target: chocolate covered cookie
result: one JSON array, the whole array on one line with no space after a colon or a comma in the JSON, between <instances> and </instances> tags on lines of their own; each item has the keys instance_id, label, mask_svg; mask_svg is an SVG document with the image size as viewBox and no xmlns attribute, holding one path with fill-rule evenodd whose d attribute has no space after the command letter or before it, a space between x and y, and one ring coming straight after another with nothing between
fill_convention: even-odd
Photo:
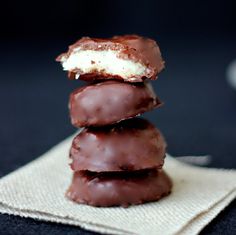
<instances>
[{"instance_id":1,"label":"chocolate covered cookie","mask_svg":"<svg viewBox=\"0 0 236 235\"><path fill-rule=\"evenodd\" d=\"M73 125L77 127L92 126L99 126L111 124L116 123L122 120L133 117L137 115L153 109L160 106L161 102L156 96L152 89L150 84L145 83L133 84L116 81L108 81L99 83L82 87L78 89L71 93L70 98L69 105L71 121Z\"/></svg>"},{"instance_id":2,"label":"chocolate covered cookie","mask_svg":"<svg viewBox=\"0 0 236 235\"><path fill-rule=\"evenodd\" d=\"M83 80L89 80L87 81L102 79L118 79L130 82L141 82L146 78L153 79L157 79L157 74L161 72L164 67L164 62L162 58L160 50L157 44L154 40L136 35L127 35L123 36L117 36L107 39L103 39L84 37L69 47L69 50L65 53L61 54L57 59L62 65L64 70L69 71L69 78L79 78Z\"/></svg>"},{"instance_id":3,"label":"chocolate covered cookie","mask_svg":"<svg viewBox=\"0 0 236 235\"><path fill-rule=\"evenodd\" d=\"M164 171L160 170L143 170L143 171L116 173L96 173L84 171L76 172L74 174L72 182L66 194L69 199L79 203L95 206L109 207L110 206L121 206L126 207L130 205L140 204L146 202L155 201L169 194L171 190L172 184L170 179Z\"/></svg>"},{"instance_id":4,"label":"chocolate covered cookie","mask_svg":"<svg viewBox=\"0 0 236 235\"><path fill-rule=\"evenodd\" d=\"M108 126L97 128L86 128L73 139L72 145L70 151L70 157L72 161L71 168L75 171L86 170L98 172L115 171L130 171L151 168L161 168L163 164L166 150L166 143L160 131L148 121L140 118L133 118L121 122L115 125Z\"/></svg>"}]
</instances>

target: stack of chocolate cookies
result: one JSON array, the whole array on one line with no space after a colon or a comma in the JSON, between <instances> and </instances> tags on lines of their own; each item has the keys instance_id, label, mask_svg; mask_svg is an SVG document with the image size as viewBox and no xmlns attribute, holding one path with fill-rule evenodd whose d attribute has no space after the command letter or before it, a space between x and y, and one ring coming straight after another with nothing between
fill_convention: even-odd
<instances>
[{"instance_id":1,"label":"stack of chocolate cookies","mask_svg":"<svg viewBox=\"0 0 236 235\"><path fill-rule=\"evenodd\" d=\"M155 41L135 35L126 36L118 36L108 39L101 39L85 37L70 46L68 52L61 55L57 58L68 73L69 78L85 80L90 83L72 92L70 96L69 106L71 121L75 127L85 127L73 140L70 151L71 167L74 172L72 182L66 194L68 198L74 201L95 206L126 206L157 200L170 193L172 184L170 179L162 169L166 151L166 144L161 132L145 119L135 117L160 106L161 102L157 97L147 79L155 80L158 74L165 66L158 46Z\"/></svg>"}]
</instances>

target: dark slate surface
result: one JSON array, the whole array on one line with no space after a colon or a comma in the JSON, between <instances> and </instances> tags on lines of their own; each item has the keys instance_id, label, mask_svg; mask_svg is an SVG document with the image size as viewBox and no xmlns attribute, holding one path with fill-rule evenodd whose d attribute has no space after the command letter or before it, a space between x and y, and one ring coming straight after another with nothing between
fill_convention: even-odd
<instances>
[{"instance_id":1,"label":"dark slate surface","mask_svg":"<svg viewBox=\"0 0 236 235\"><path fill-rule=\"evenodd\" d=\"M225 74L226 68L232 59L236 58L236 47L235 40L226 38L211 40L202 36L199 40L181 39L176 39L172 41L159 38L164 56L167 61L166 65L167 69L154 84L156 92L166 104L160 109L144 115L163 131L168 143L168 151L174 156L187 155L199 155L210 154L214 158L209 167L236 168L236 91L231 90L226 81ZM60 43L49 43L42 40L29 44L27 40L20 42L2 42L0 46L1 53L0 62L0 156L0 177L22 166L40 155L76 130L70 124L67 109L67 102L70 91L78 86L78 81L72 82L67 80L59 65L54 62L54 58L57 54L65 49L70 40ZM94 234L75 227L43 222L6 215L0 215L0 234ZM233 202L209 225L203 230L202 234L236 234L236 203Z\"/></svg>"}]
</instances>

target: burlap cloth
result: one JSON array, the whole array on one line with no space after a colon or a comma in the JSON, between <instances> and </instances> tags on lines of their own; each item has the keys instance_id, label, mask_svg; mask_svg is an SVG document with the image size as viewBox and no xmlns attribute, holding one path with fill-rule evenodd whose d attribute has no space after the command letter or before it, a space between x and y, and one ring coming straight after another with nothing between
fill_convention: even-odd
<instances>
[{"instance_id":1,"label":"burlap cloth","mask_svg":"<svg viewBox=\"0 0 236 235\"><path fill-rule=\"evenodd\" d=\"M68 165L68 151L73 137L70 137L34 161L14 172L6 176L0 180L0 212L10 214L42 220L74 225L91 230L103 233L114 234L196 234L207 224L224 208L236 197L236 170L209 169L193 166L182 163L168 156L164 168L173 180L174 187L171 195L157 202L136 206L132 206L128 208L96 208L84 205L78 205L66 199L64 194L71 180L72 173Z\"/></svg>"}]
</instances>

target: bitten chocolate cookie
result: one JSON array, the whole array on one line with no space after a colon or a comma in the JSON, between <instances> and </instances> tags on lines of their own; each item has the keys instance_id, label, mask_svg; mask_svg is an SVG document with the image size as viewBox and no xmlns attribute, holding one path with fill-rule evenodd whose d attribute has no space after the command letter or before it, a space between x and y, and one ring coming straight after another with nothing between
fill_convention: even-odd
<instances>
[{"instance_id":1,"label":"bitten chocolate cookie","mask_svg":"<svg viewBox=\"0 0 236 235\"><path fill-rule=\"evenodd\" d=\"M151 85L142 83L137 84L133 84L116 81L107 81L105 82L99 83L82 87L78 89L71 93L70 98L69 105L71 121L73 125L77 127L92 126L100 126L117 123L122 120L133 117L137 115L153 109L159 107L161 104L161 102L156 96L152 89Z\"/></svg>"},{"instance_id":2,"label":"bitten chocolate cookie","mask_svg":"<svg viewBox=\"0 0 236 235\"><path fill-rule=\"evenodd\" d=\"M164 62L161 56L161 53L159 48L155 41L151 39L135 35L127 35L123 36L117 36L107 39L103 39L84 37L79 40L74 44L70 46L68 52L60 55L57 59L62 65L64 70L69 71L69 78L78 78L89 81L93 80L114 78L130 82L141 82L146 78L155 79L157 78L157 74L161 72L164 67Z\"/></svg>"},{"instance_id":3,"label":"bitten chocolate cookie","mask_svg":"<svg viewBox=\"0 0 236 235\"><path fill-rule=\"evenodd\" d=\"M95 173L83 171L74 173L72 183L68 190L66 194L68 198L76 202L90 205L95 206L109 207L110 206L121 206L126 207L130 205L140 204L146 202L155 201L169 194L171 190L172 184L170 179L163 170L146 170L126 173Z\"/></svg>"},{"instance_id":4,"label":"bitten chocolate cookie","mask_svg":"<svg viewBox=\"0 0 236 235\"><path fill-rule=\"evenodd\" d=\"M114 125L97 128L86 128L73 139L72 146L70 150L70 157L72 161L71 166L73 171L87 170L96 172L113 171L130 171L151 168L161 168L164 163L164 159L166 150L166 143L160 131L154 127L151 123L146 120L139 118L135 118L126 120Z\"/></svg>"}]
</instances>

